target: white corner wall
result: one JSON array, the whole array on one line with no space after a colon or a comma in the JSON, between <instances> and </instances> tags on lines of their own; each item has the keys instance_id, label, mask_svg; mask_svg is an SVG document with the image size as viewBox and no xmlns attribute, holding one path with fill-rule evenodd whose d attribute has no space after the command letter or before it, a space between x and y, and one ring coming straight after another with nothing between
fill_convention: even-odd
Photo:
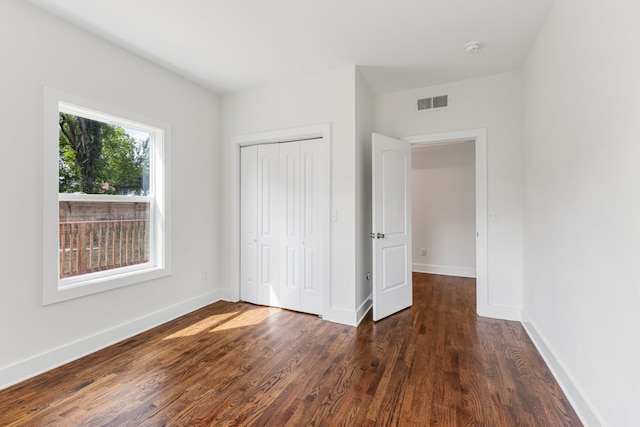
<instances>
[{"instance_id":1,"label":"white corner wall","mask_svg":"<svg viewBox=\"0 0 640 427\"><path fill-rule=\"evenodd\" d=\"M222 103L223 144L221 172L225 178L221 188L223 210L220 231L223 245L232 249L221 254L223 296L229 300L239 299L237 262L232 262L237 251L236 231L238 224L234 208L237 204L237 160L232 138L253 133L294 128L325 123L331 124L331 209L337 219L331 222L330 290L329 313L323 313L324 319L352 325L357 324L356 307L356 184L355 101L357 72L354 66L342 68L278 84L224 96Z\"/></svg>"},{"instance_id":2,"label":"white corner wall","mask_svg":"<svg viewBox=\"0 0 640 427\"><path fill-rule=\"evenodd\" d=\"M488 211L500 211L500 222L488 222L488 316L520 321L522 302L522 208L523 199L522 144L523 121L522 110L522 77L520 72L514 72L460 82L377 96L375 106L375 118L376 132L397 138L416 135L482 128L487 128L488 176ZM416 112L416 101L420 98L435 96L449 94L449 107L420 113Z\"/></svg>"},{"instance_id":3,"label":"white corner wall","mask_svg":"<svg viewBox=\"0 0 640 427\"><path fill-rule=\"evenodd\" d=\"M0 169L0 180L3 184L4 198L0 224L0 267L2 274L0 285L0 388L11 384L125 338L218 299L216 273L219 268L217 227L219 206L217 194L218 125L219 101L216 95L18 0L3 0L0 4L0 54L3 59L0 75L3 165ZM173 272L170 277L42 307L42 231L43 215L56 214L42 210L42 124L44 85L121 109L169 123L172 127L173 245ZM202 270L208 270L209 278L202 281Z\"/></svg>"},{"instance_id":4,"label":"white corner wall","mask_svg":"<svg viewBox=\"0 0 640 427\"><path fill-rule=\"evenodd\" d=\"M637 268L640 257L640 102L640 57L632 44L640 38L640 3L631 1L559 0L555 5L529 57L524 70L525 104L525 264L524 321L586 425L638 426L637 402L640 396L640 342L638 330L640 323L640 287Z\"/></svg>"},{"instance_id":5,"label":"white corner wall","mask_svg":"<svg viewBox=\"0 0 640 427\"><path fill-rule=\"evenodd\" d=\"M475 145L473 141L441 145L412 147L412 249L413 271L467 277L476 277L476 249L475 176ZM424 256L421 249L425 250Z\"/></svg>"},{"instance_id":6,"label":"white corner wall","mask_svg":"<svg viewBox=\"0 0 640 427\"><path fill-rule=\"evenodd\" d=\"M372 272L372 242L370 235L372 228L372 161L371 157L372 135L374 128L374 95L367 83L356 68L356 80L355 117L356 135L355 139L356 147L356 216L357 220L356 239L356 274L355 278L356 288L356 300L357 320L358 324L372 305L372 282L367 274Z\"/></svg>"}]
</instances>

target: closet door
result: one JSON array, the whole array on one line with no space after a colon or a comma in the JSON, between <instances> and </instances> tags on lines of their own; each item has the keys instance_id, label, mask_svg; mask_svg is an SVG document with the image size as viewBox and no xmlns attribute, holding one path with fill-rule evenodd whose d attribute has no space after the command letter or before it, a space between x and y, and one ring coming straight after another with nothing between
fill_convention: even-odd
<instances>
[{"instance_id":1,"label":"closet door","mask_svg":"<svg viewBox=\"0 0 640 427\"><path fill-rule=\"evenodd\" d=\"M240 253L241 257L240 264L240 292L242 300L252 303L257 303L258 262L258 211L257 207L258 195L258 185L257 162L258 146L244 147L240 150L241 157L240 164L241 183L240 188L241 193L240 208L241 215L240 234Z\"/></svg>"},{"instance_id":2,"label":"closet door","mask_svg":"<svg viewBox=\"0 0 640 427\"><path fill-rule=\"evenodd\" d=\"M323 169L324 146L322 139L245 147L241 149L241 299L248 302L285 308L315 314L322 314L322 288L325 278L323 252L324 225L328 217L328 207L323 195L330 182Z\"/></svg>"},{"instance_id":3,"label":"closet door","mask_svg":"<svg viewBox=\"0 0 640 427\"><path fill-rule=\"evenodd\" d=\"M257 261L257 303L262 305L281 306L279 299L279 262L280 232L281 199L279 157L279 144L266 144L257 146L258 201L257 212L258 216Z\"/></svg>"},{"instance_id":4,"label":"closet door","mask_svg":"<svg viewBox=\"0 0 640 427\"><path fill-rule=\"evenodd\" d=\"M329 214L329 209L323 196L325 192L325 186L329 186L329 177L323 172L324 152L323 139L305 141L300 144L300 185L301 189L300 210L300 249L301 253L300 276L301 283L300 290L300 310L308 313L321 314L323 305L322 290L325 277L323 253L322 247L329 242L323 242L325 220Z\"/></svg>"},{"instance_id":5,"label":"closet door","mask_svg":"<svg viewBox=\"0 0 640 427\"><path fill-rule=\"evenodd\" d=\"M323 279L322 256L322 218L326 213L322 197L322 190L327 181L322 175L322 158L323 148L321 140L294 142L280 144L280 182L283 193L283 204L281 213L280 288L280 305L285 308L315 314L322 314L322 287Z\"/></svg>"},{"instance_id":6,"label":"closet door","mask_svg":"<svg viewBox=\"0 0 640 427\"><path fill-rule=\"evenodd\" d=\"M280 301L283 308L300 311L301 273L301 257L300 202L301 196L300 187L300 142L280 143L280 181L283 194L282 210L280 214L281 234L282 235L280 253L280 270L281 276Z\"/></svg>"}]
</instances>

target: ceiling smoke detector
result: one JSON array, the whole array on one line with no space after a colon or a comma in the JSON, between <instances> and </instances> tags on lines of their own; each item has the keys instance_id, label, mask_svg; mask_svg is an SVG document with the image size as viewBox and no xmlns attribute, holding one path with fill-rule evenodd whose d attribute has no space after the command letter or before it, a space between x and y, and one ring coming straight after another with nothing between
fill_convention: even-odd
<instances>
[{"instance_id":1,"label":"ceiling smoke detector","mask_svg":"<svg viewBox=\"0 0 640 427\"><path fill-rule=\"evenodd\" d=\"M478 52L479 51L481 46L479 42L470 42L465 45L465 51L470 54L474 54Z\"/></svg>"}]
</instances>

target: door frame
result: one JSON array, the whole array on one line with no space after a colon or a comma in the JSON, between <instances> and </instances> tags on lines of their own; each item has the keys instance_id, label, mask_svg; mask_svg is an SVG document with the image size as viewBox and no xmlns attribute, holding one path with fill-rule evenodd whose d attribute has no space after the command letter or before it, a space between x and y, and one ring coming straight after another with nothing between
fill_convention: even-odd
<instances>
[{"instance_id":1,"label":"door frame","mask_svg":"<svg viewBox=\"0 0 640 427\"><path fill-rule=\"evenodd\" d=\"M465 140L475 140L475 200L476 222L476 311L478 315L490 317L493 311L488 301L488 225L487 220L488 198L487 137L486 127L468 130L426 134L400 138L413 146L445 144L451 142Z\"/></svg>"},{"instance_id":2,"label":"door frame","mask_svg":"<svg viewBox=\"0 0 640 427\"><path fill-rule=\"evenodd\" d=\"M323 124L262 132L231 137L231 174L232 178L231 189L231 244L230 267L230 287L222 292L222 299L232 301L240 301L240 248L240 199L240 149L245 146L265 144L282 143L310 139L322 138L324 142L323 166L327 179L327 184L324 190L323 199L324 212L323 237L323 267L325 279L322 288L322 316L330 312L330 306L331 272L330 268L331 226L330 220L331 170L331 126L328 122Z\"/></svg>"}]
</instances>

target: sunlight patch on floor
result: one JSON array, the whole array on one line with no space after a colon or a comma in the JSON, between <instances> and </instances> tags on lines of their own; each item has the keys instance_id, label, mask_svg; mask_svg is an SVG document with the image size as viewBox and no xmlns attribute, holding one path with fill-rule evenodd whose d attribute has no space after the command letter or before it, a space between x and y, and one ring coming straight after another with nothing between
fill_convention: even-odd
<instances>
[{"instance_id":1,"label":"sunlight patch on floor","mask_svg":"<svg viewBox=\"0 0 640 427\"><path fill-rule=\"evenodd\" d=\"M255 325L260 323L267 319L272 311L268 306L263 308L257 308L247 312L245 312L227 322L221 324L210 331L211 332L215 332L227 330L235 328Z\"/></svg>"},{"instance_id":2,"label":"sunlight patch on floor","mask_svg":"<svg viewBox=\"0 0 640 427\"><path fill-rule=\"evenodd\" d=\"M231 312L229 313L224 313L210 316L200 321L185 328L166 337L162 340L167 340L186 337L196 335L207 330L237 314L237 312Z\"/></svg>"}]
</instances>

